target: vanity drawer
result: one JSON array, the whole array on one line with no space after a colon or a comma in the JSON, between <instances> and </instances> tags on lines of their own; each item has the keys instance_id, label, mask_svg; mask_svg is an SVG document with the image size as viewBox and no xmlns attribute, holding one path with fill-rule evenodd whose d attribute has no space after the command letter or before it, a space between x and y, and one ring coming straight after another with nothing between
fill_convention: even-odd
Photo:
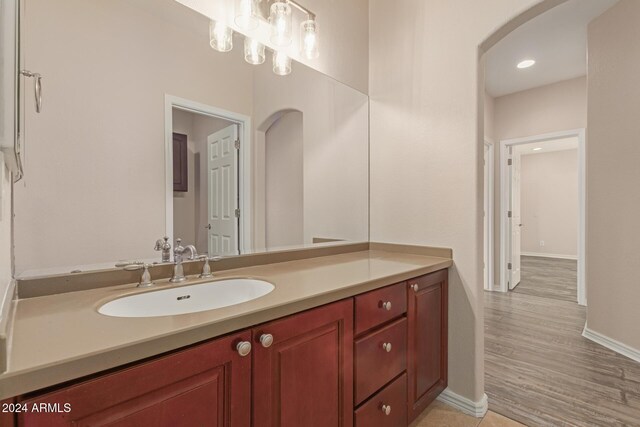
<instances>
[{"instance_id":1,"label":"vanity drawer","mask_svg":"<svg viewBox=\"0 0 640 427\"><path fill-rule=\"evenodd\" d=\"M392 323L355 341L354 347L355 373L355 404L359 404L405 370L407 365L407 321L404 317Z\"/></svg>"},{"instance_id":2,"label":"vanity drawer","mask_svg":"<svg viewBox=\"0 0 640 427\"><path fill-rule=\"evenodd\" d=\"M402 282L397 284L378 289L355 297L355 334L357 335L401 315L407 311L407 304L406 283Z\"/></svg>"},{"instance_id":3,"label":"vanity drawer","mask_svg":"<svg viewBox=\"0 0 640 427\"><path fill-rule=\"evenodd\" d=\"M407 407L406 403L407 393L407 374L403 373L402 375L375 395L367 402L355 411L355 427L395 427L407 425Z\"/></svg>"}]
</instances>

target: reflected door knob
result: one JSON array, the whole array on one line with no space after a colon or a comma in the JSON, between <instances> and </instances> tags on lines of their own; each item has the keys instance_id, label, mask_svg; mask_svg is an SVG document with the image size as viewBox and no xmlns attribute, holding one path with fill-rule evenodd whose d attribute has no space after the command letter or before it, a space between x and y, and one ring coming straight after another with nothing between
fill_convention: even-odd
<instances>
[{"instance_id":1,"label":"reflected door knob","mask_svg":"<svg viewBox=\"0 0 640 427\"><path fill-rule=\"evenodd\" d=\"M262 334L260 337L260 342L264 348L266 348L270 347L273 343L274 338L273 335L269 334Z\"/></svg>"},{"instance_id":2,"label":"reflected door knob","mask_svg":"<svg viewBox=\"0 0 640 427\"><path fill-rule=\"evenodd\" d=\"M391 407L392 406L383 404L381 408L382 412L386 415L390 415L391 411Z\"/></svg>"},{"instance_id":3,"label":"reflected door knob","mask_svg":"<svg viewBox=\"0 0 640 427\"><path fill-rule=\"evenodd\" d=\"M206 229L211 230L212 226L211 228L211 224L208 224L203 227Z\"/></svg>"},{"instance_id":4,"label":"reflected door knob","mask_svg":"<svg viewBox=\"0 0 640 427\"><path fill-rule=\"evenodd\" d=\"M242 341L237 344L236 349L240 356L244 357L248 355L251 351L252 346L250 342L246 341Z\"/></svg>"},{"instance_id":5,"label":"reflected door knob","mask_svg":"<svg viewBox=\"0 0 640 427\"><path fill-rule=\"evenodd\" d=\"M391 310L391 302L389 301L385 302L382 302L381 307L386 310L389 311Z\"/></svg>"}]
</instances>

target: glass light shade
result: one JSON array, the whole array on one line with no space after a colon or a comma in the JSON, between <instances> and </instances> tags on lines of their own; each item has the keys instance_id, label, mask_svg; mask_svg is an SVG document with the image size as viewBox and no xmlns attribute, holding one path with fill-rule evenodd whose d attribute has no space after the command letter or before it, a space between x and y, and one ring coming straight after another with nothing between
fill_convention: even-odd
<instances>
[{"instance_id":1,"label":"glass light shade","mask_svg":"<svg viewBox=\"0 0 640 427\"><path fill-rule=\"evenodd\" d=\"M282 52L274 51L273 56L273 71L276 75L285 76L291 73L292 68L291 67L291 58Z\"/></svg>"},{"instance_id":2,"label":"glass light shade","mask_svg":"<svg viewBox=\"0 0 640 427\"><path fill-rule=\"evenodd\" d=\"M210 44L212 48L218 51L223 52L227 52L232 50L233 46L233 30L220 22L210 21L209 29L210 39Z\"/></svg>"},{"instance_id":3,"label":"glass light shade","mask_svg":"<svg viewBox=\"0 0 640 427\"><path fill-rule=\"evenodd\" d=\"M265 46L255 40L246 37L244 41L244 55L246 62L253 65L257 65L261 64L265 62Z\"/></svg>"},{"instance_id":4,"label":"glass light shade","mask_svg":"<svg viewBox=\"0 0 640 427\"><path fill-rule=\"evenodd\" d=\"M253 30L257 29L259 25L258 14L259 0L235 0L235 23L239 28L247 30Z\"/></svg>"},{"instance_id":5,"label":"glass light shade","mask_svg":"<svg viewBox=\"0 0 640 427\"><path fill-rule=\"evenodd\" d=\"M269 21L271 25L271 42L278 47L284 47L290 45L292 41L292 13L290 5L283 1L277 1L271 5Z\"/></svg>"},{"instance_id":6,"label":"glass light shade","mask_svg":"<svg viewBox=\"0 0 640 427\"><path fill-rule=\"evenodd\" d=\"M319 57L318 36L319 31L317 22L311 19L302 22L300 28L300 33L301 41L300 39L301 52L303 56L308 59L315 59Z\"/></svg>"}]
</instances>

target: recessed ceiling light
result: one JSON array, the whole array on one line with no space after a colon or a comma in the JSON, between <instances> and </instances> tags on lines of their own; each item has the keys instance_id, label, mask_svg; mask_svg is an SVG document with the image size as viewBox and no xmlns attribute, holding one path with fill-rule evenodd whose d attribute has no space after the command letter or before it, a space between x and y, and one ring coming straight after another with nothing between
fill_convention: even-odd
<instances>
[{"instance_id":1,"label":"recessed ceiling light","mask_svg":"<svg viewBox=\"0 0 640 427\"><path fill-rule=\"evenodd\" d=\"M532 151L539 151L543 149L540 147L535 147L537 148L533 148Z\"/></svg>"},{"instance_id":2,"label":"recessed ceiling light","mask_svg":"<svg viewBox=\"0 0 640 427\"><path fill-rule=\"evenodd\" d=\"M528 68L534 65L536 61L532 59L528 59L522 61L517 64L517 68L521 69Z\"/></svg>"}]
</instances>

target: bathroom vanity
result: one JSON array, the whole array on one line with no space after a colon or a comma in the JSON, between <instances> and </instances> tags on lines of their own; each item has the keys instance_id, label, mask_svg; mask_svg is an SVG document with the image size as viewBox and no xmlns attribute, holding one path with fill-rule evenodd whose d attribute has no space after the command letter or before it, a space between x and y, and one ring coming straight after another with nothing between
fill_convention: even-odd
<instances>
[{"instance_id":1,"label":"bathroom vanity","mask_svg":"<svg viewBox=\"0 0 640 427\"><path fill-rule=\"evenodd\" d=\"M273 293L233 307L194 314L143 319L108 317L97 313L96 306L130 291L131 285L67 293L66 300L75 300L78 309L59 305L66 294L42 296L18 302L14 319L16 332L25 327L16 337L25 337L30 309L52 305L51 313L39 320L66 323L82 318L96 327L102 327L103 353L77 356L81 339L98 340L77 335L66 342L68 353L76 351L76 360L53 360L65 350L53 345L50 354L38 355L41 366L0 375L0 390L41 381L40 390L24 390L4 403L17 409L11 422L18 426L113 425L352 426L400 426L409 424L447 386L447 281L450 258L376 249L264 265L219 272L218 279L245 274L275 283ZM227 333L210 332L210 338L181 347L185 335L197 339L185 326L189 324L223 331L236 325L246 325ZM114 366L66 381L55 381L65 364L83 373L105 364ZM178 347L132 362L126 358L163 348L152 341L164 342L168 335ZM115 328L125 328L120 338L112 335ZM35 412L33 408L48 408L54 412ZM119 348L129 339L129 351ZM59 367L49 370L46 361ZM151 333L152 321L159 325ZM88 299L95 301L86 310ZM20 349L11 349L17 358Z\"/></svg>"}]
</instances>

